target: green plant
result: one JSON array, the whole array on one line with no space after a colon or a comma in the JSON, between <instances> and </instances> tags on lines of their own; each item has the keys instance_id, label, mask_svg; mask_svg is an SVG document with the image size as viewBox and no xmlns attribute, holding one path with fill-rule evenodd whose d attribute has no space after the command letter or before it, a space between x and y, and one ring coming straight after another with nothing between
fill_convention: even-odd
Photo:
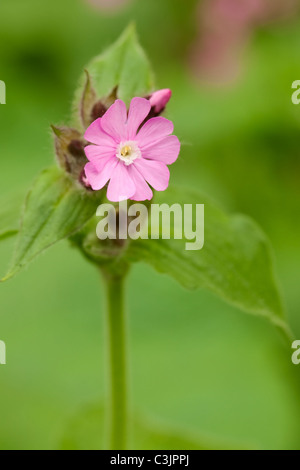
<instances>
[{"instance_id":1,"label":"green plant","mask_svg":"<svg viewBox=\"0 0 300 470\"><path fill-rule=\"evenodd\" d=\"M97 100L114 100L116 95L128 105L132 97L149 95L154 90L153 77L148 61L138 43L134 27L130 27L113 46L90 63L83 74L75 99L69 128L53 127L59 164L43 171L33 185L26 198L22 213L20 229L15 221L14 200L1 218L2 222L0 240L19 233L12 264L3 281L10 279L40 254L62 239L68 239L101 273L106 284L107 300L107 317L110 342L110 387L109 422L110 448L122 449L127 447L128 394L126 356L126 331L124 313L124 295L126 276L132 262L147 262L158 271L172 277L187 289L204 288L245 312L266 317L289 338L290 332L286 323L283 308L273 270L272 254L268 240L259 227L249 218L241 215L227 216L205 196L189 189L172 187L164 192L155 194L155 202L159 204L191 204L200 203L205 205L205 245L202 251L185 251L186 240L167 240L160 237L155 240L128 240L125 244L109 240L101 241L96 236L96 209L105 199L105 193L101 191L91 192L77 182L80 175L77 154L70 150L69 144L80 139L87 125L85 118ZM71 172L64 165L66 152L71 154Z\"/></svg>"}]
</instances>

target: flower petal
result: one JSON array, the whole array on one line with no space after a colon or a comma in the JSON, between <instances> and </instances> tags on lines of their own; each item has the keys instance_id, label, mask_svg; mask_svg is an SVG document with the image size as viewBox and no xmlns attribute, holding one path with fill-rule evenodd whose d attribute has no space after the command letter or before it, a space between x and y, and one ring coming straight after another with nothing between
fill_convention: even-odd
<instances>
[{"instance_id":1,"label":"flower petal","mask_svg":"<svg viewBox=\"0 0 300 470\"><path fill-rule=\"evenodd\" d=\"M96 167L98 162L104 160L102 159L107 159L115 155L116 154L116 150L112 148L108 147L104 147L97 145L87 145L84 150L87 158L91 163L92 161Z\"/></svg>"},{"instance_id":2,"label":"flower petal","mask_svg":"<svg viewBox=\"0 0 300 470\"><path fill-rule=\"evenodd\" d=\"M133 164L138 170L145 179L155 190L159 191L163 191L167 189L169 183L170 173L168 168L163 162L151 160L147 160L143 158L140 158L135 160Z\"/></svg>"},{"instance_id":3,"label":"flower petal","mask_svg":"<svg viewBox=\"0 0 300 470\"><path fill-rule=\"evenodd\" d=\"M152 145L158 141L173 133L174 127L173 123L165 118L161 117L156 117L147 121L139 132L137 136L137 140L142 148L147 146Z\"/></svg>"},{"instance_id":4,"label":"flower petal","mask_svg":"<svg viewBox=\"0 0 300 470\"><path fill-rule=\"evenodd\" d=\"M151 109L151 103L146 99L137 97L132 99L130 106L128 117L127 132L127 138L130 140L134 140L136 136L138 129L148 115Z\"/></svg>"},{"instance_id":5,"label":"flower petal","mask_svg":"<svg viewBox=\"0 0 300 470\"><path fill-rule=\"evenodd\" d=\"M115 167L108 186L107 195L108 199L113 202L117 202L131 198L136 191L136 187L130 175L126 166L123 162L119 161L116 167Z\"/></svg>"},{"instance_id":6,"label":"flower petal","mask_svg":"<svg viewBox=\"0 0 300 470\"><path fill-rule=\"evenodd\" d=\"M94 164L90 162L85 165L85 171L86 177L93 190L99 190L103 188L107 182L111 177L113 172L116 167L118 162L117 158L110 158L101 169L98 170Z\"/></svg>"},{"instance_id":7,"label":"flower petal","mask_svg":"<svg viewBox=\"0 0 300 470\"><path fill-rule=\"evenodd\" d=\"M127 129L126 125L127 121L127 111L125 103L121 100L116 100L114 103L107 111L101 119L101 125L104 131L111 136L112 136L115 141L119 143L123 140L126 135L126 131Z\"/></svg>"},{"instance_id":8,"label":"flower petal","mask_svg":"<svg viewBox=\"0 0 300 470\"><path fill-rule=\"evenodd\" d=\"M136 187L136 191L132 197L130 198L133 200L138 201L151 200L153 197L153 193L151 189L141 174L134 165L129 165L128 168L129 175L130 175Z\"/></svg>"},{"instance_id":9,"label":"flower petal","mask_svg":"<svg viewBox=\"0 0 300 470\"><path fill-rule=\"evenodd\" d=\"M84 135L85 140L94 144L109 148L113 148L115 146L115 142L114 139L103 130L101 120L102 122L102 118L98 118L89 126Z\"/></svg>"},{"instance_id":10,"label":"flower petal","mask_svg":"<svg viewBox=\"0 0 300 470\"><path fill-rule=\"evenodd\" d=\"M168 165L174 163L177 159L179 155L180 149L180 144L179 140L175 135L171 135L164 138L153 145L150 145L144 149L142 149L142 154L143 158L147 158L147 159L160 161Z\"/></svg>"}]
</instances>

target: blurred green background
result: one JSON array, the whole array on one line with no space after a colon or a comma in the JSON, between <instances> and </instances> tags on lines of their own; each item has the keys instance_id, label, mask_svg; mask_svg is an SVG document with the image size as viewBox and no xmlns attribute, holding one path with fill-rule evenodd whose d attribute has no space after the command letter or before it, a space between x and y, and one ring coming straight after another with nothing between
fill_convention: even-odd
<instances>
[{"instance_id":1,"label":"blurred green background","mask_svg":"<svg viewBox=\"0 0 300 470\"><path fill-rule=\"evenodd\" d=\"M142 45L146 50L155 70L158 88L170 87L173 91L173 98L169 105L168 116L174 121L176 133L183 142L181 157L173 168L171 181L195 187L207 193L228 212L243 212L257 220L271 239L274 248L277 271L291 326L300 339L299 263L300 259L299 234L300 107L291 104L291 83L300 78L299 17L295 15L285 21L262 25L251 33L243 49L240 75L227 85L204 84L192 74L188 59L190 48L197 37L196 1L166 0L135 1L113 14L103 13L82 0L53 0L49 2L34 0L0 0L0 77L7 85L7 104L0 107L0 186L2 195L25 191L40 170L53 162L53 150L50 123L62 124L68 120L73 93L84 65L117 38L130 21L135 20ZM291 364L291 351L284 346L277 331L264 320L246 315L204 292L186 292L174 282L143 265L138 265L132 270L128 284L128 300L132 404L137 414L177 430L185 436L201 436L250 448L273 449L300 449L300 367ZM103 291L98 273L64 242L49 251L13 280L0 287L0 338L7 344L7 366L0 366L0 449L58 449L69 422L86 407L105 398L105 372ZM12 251L14 239L0 243L1 275L5 272Z\"/></svg>"}]
</instances>

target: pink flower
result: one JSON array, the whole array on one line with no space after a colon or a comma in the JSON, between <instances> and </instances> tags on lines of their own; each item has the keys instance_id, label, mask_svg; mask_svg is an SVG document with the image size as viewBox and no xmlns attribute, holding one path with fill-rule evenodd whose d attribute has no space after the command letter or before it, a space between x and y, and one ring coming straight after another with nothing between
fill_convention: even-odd
<instances>
[{"instance_id":1,"label":"pink flower","mask_svg":"<svg viewBox=\"0 0 300 470\"><path fill-rule=\"evenodd\" d=\"M149 100L152 108L154 108L154 112L158 114L159 114L164 110L172 95L172 91L169 89L162 89L155 92L150 96Z\"/></svg>"},{"instance_id":2,"label":"pink flower","mask_svg":"<svg viewBox=\"0 0 300 470\"><path fill-rule=\"evenodd\" d=\"M125 103L121 100L116 100L103 116L92 123L85 133L85 139L93 144L86 147L85 152L89 161L84 168L87 179L93 190L100 190L109 182L107 192L107 199L117 202L122 200L131 199L138 201L151 200L153 195L150 185L157 191L164 191L168 188L170 174L167 165L174 163L178 157L180 149L180 143L177 137L172 134L174 127L172 122L162 117L155 117L147 120L143 126L141 125L149 115L151 108L151 103L147 99L136 97L131 102L129 113L127 111Z\"/></svg>"}]
</instances>

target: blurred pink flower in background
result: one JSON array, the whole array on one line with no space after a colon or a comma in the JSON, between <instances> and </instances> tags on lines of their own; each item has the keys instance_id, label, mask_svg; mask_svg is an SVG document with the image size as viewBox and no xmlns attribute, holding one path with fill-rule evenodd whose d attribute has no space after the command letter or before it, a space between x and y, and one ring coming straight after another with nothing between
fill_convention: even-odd
<instances>
[{"instance_id":1,"label":"blurred pink flower in background","mask_svg":"<svg viewBox=\"0 0 300 470\"><path fill-rule=\"evenodd\" d=\"M88 3L95 7L104 11L114 11L120 9L125 6L129 3L129 0L86 0Z\"/></svg>"},{"instance_id":2,"label":"blurred pink flower in background","mask_svg":"<svg viewBox=\"0 0 300 470\"><path fill-rule=\"evenodd\" d=\"M198 36L191 50L191 64L196 75L203 79L216 82L225 82L236 78L240 70L240 60L243 49L253 31L259 26L273 21L291 18L297 12L299 5L299 0L206 0L199 5L196 16L198 21Z\"/></svg>"}]
</instances>

